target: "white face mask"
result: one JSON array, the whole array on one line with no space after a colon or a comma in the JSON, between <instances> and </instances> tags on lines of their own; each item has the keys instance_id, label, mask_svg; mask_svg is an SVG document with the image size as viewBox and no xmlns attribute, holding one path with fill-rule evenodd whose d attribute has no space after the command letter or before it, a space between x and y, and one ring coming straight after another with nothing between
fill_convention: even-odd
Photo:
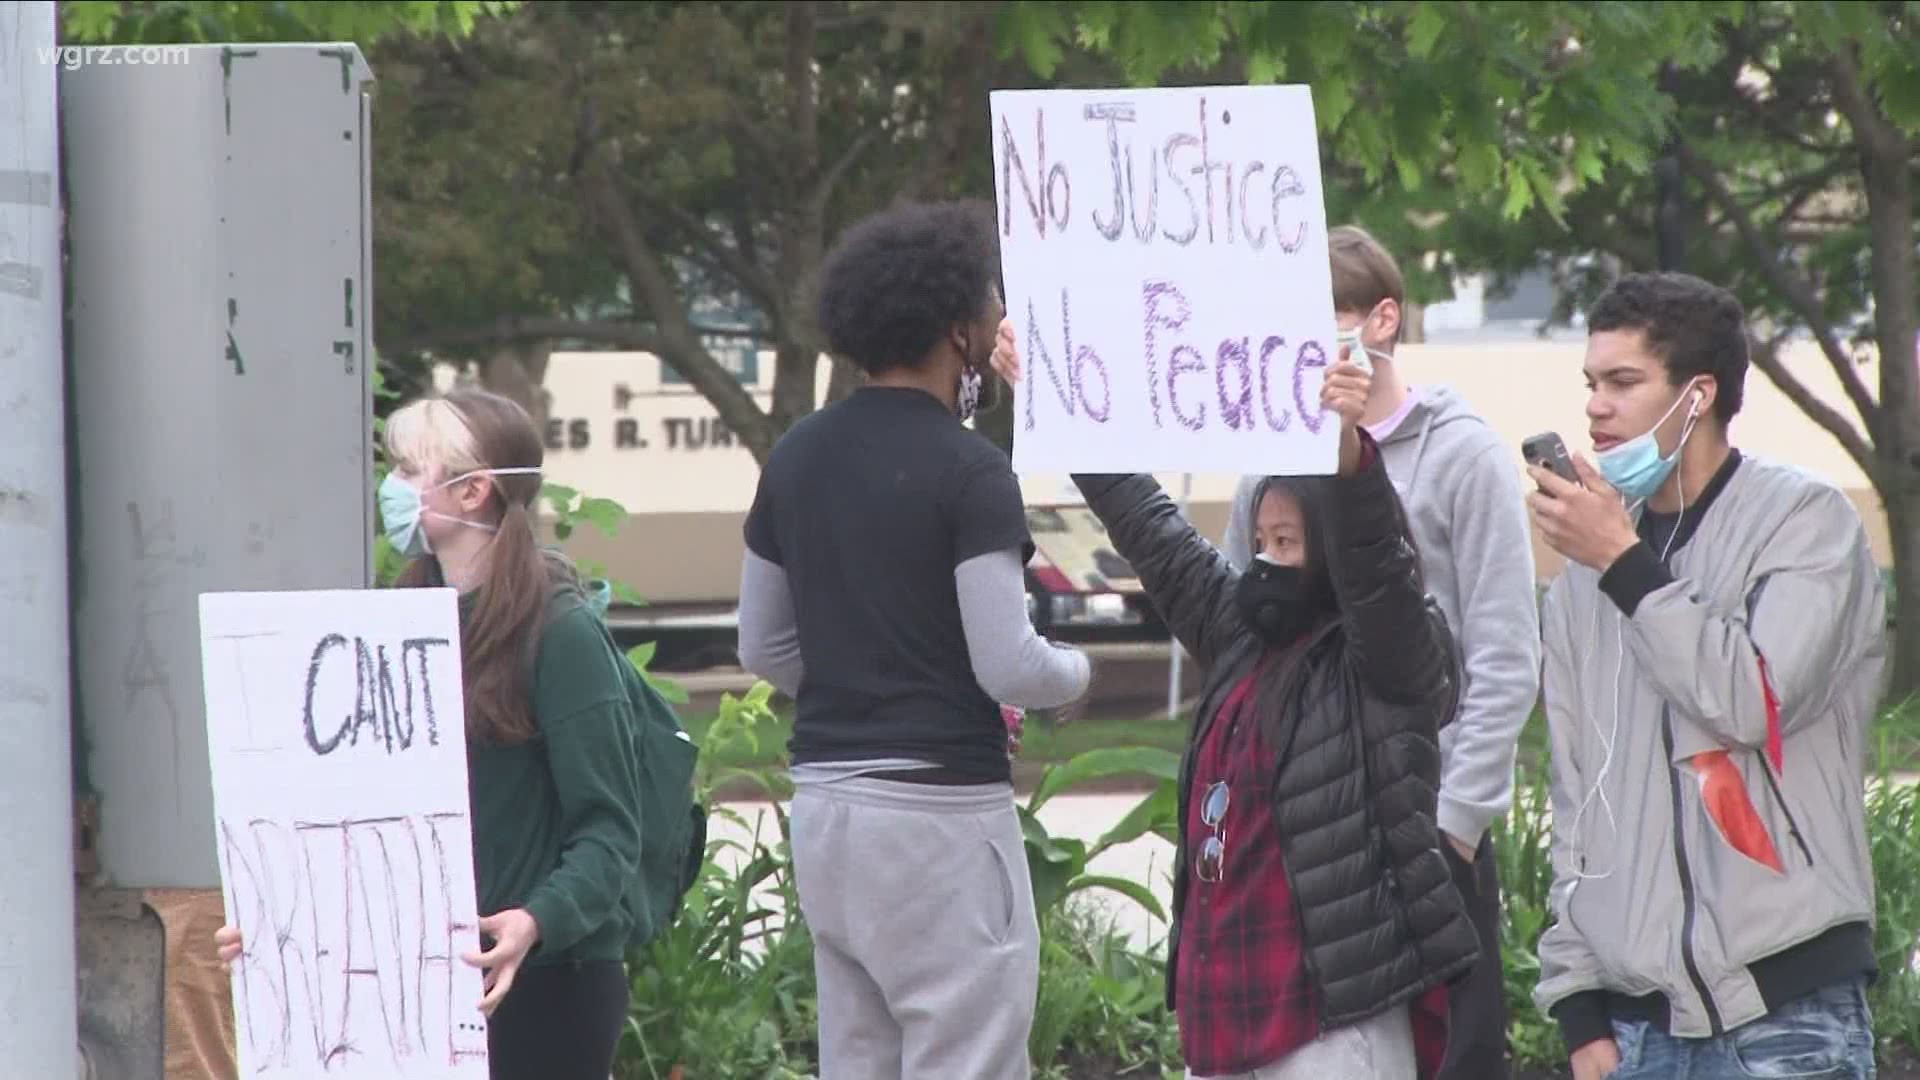
<instances>
[{"instance_id":1,"label":"white face mask","mask_svg":"<svg viewBox=\"0 0 1920 1080\"><path fill-rule=\"evenodd\" d=\"M1337 331L1335 336L1336 356L1342 348L1349 350L1348 359L1370 372L1372 365L1370 357L1384 361L1392 360L1390 354L1365 346L1361 339L1361 331L1379 310L1378 305L1352 329Z\"/></svg>"}]
</instances>

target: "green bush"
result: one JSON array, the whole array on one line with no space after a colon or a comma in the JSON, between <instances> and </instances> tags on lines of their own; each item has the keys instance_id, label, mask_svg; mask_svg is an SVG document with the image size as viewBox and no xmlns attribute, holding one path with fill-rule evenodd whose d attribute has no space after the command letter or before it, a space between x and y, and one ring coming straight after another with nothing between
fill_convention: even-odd
<instances>
[{"instance_id":1,"label":"green bush","mask_svg":"<svg viewBox=\"0 0 1920 1080\"><path fill-rule=\"evenodd\" d=\"M1920 787L1911 776L1898 776L1895 771L1911 767L1914 728L1920 720L1920 698L1888 709L1876 727L1876 767L1867 791L1866 808L1868 838L1875 879L1877 922L1874 945L1882 974L1869 995L1882 1057L1899 1046L1909 1052L1920 1047L1920 971L1916 971L1916 942L1920 940L1920 842L1916 842L1916 829L1920 829Z\"/></svg>"},{"instance_id":2,"label":"green bush","mask_svg":"<svg viewBox=\"0 0 1920 1080\"><path fill-rule=\"evenodd\" d=\"M1531 995L1541 974L1536 946L1550 919L1549 892L1552 882L1550 800L1544 774L1523 764L1519 771L1513 804L1508 814L1494 823L1493 832L1502 892L1502 940L1503 980L1509 1011L1509 1050L1516 1066L1549 1064L1561 1061L1565 1056L1556 1025L1536 1008Z\"/></svg>"},{"instance_id":3,"label":"green bush","mask_svg":"<svg viewBox=\"0 0 1920 1080\"><path fill-rule=\"evenodd\" d=\"M1102 890L1124 897L1164 924L1168 916L1150 884L1089 873L1089 864L1107 850L1153 833L1175 843L1178 815L1177 783L1179 755L1156 747L1123 747L1091 750L1045 770L1028 802L1019 808L1041 930L1040 980L1029 1050L1038 1076L1055 1080L1079 1080L1083 1077L1159 1077L1170 1067L1178 1074L1179 1048L1177 1025L1164 1003L1165 965L1158 948L1140 950L1097 907L1079 902L1088 890ZM1114 826L1090 846L1077 838L1051 837L1036 814L1050 799L1075 787L1117 776L1152 778L1155 786Z\"/></svg>"},{"instance_id":4,"label":"green bush","mask_svg":"<svg viewBox=\"0 0 1920 1080\"><path fill-rule=\"evenodd\" d=\"M1172 1013L1165 1008L1165 961L1157 951L1140 951L1110 920L1088 904L1067 903L1043 916L1039 987L1029 1048L1037 1077L1047 1080L1090 1080L1094 1078L1181 1076L1178 1030Z\"/></svg>"},{"instance_id":5,"label":"green bush","mask_svg":"<svg viewBox=\"0 0 1920 1080\"><path fill-rule=\"evenodd\" d=\"M629 964L632 992L628 1023L615 1071L620 1080L665 1080L676 1075L794 1080L814 1074L817 1010L812 945L802 919L782 918L756 891L766 885L786 912L798 912L798 901L786 839L786 819L780 815L781 837L765 843L757 835L738 871L731 873L710 857L678 920ZM727 843L715 842L713 855L721 854Z\"/></svg>"},{"instance_id":6,"label":"green bush","mask_svg":"<svg viewBox=\"0 0 1920 1080\"><path fill-rule=\"evenodd\" d=\"M616 1068L617 1080L666 1080L673 1077L737 1077L758 1080L797 1080L815 1072L817 1005L811 937L800 917L789 845L788 818L775 806L776 837L763 837L756 827L748 843L711 839L703 869L677 920L645 948L628 958L632 1002ZM696 796L714 819L746 823L739 813L713 803L713 792L722 784L747 774L773 792L779 779L765 772L750 774L715 764L738 742L752 743L774 718L769 705L772 689L762 682L741 698L724 694L719 712L703 736L695 778Z\"/></svg>"}]
</instances>

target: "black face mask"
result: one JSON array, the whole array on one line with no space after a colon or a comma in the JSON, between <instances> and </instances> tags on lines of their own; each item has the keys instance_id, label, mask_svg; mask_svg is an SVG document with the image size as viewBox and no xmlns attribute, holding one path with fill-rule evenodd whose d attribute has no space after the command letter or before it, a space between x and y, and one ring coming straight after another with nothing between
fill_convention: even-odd
<instances>
[{"instance_id":1,"label":"black face mask","mask_svg":"<svg viewBox=\"0 0 1920 1080\"><path fill-rule=\"evenodd\" d=\"M1303 567L1277 565L1256 557L1236 585L1235 604L1247 626L1267 645L1286 645L1311 630L1333 607L1333 596L1323 577L1310 578Z\"/></svg>"}]
</instances>

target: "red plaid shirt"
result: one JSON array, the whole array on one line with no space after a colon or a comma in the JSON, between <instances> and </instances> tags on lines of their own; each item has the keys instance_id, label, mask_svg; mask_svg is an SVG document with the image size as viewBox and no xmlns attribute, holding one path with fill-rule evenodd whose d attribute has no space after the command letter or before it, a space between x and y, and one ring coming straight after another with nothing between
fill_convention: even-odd
<instances>
[{"instance_id":1,"label":"red plaid shirt","mask_svg":"<svg viewBox=\"0 0 1920 1080\"><path fill-rule=\"evenodd\" d=\"M1273 756L1247 703L1255 674L1237 684L1196 753L1187 822L1188 880L1176 974L1176 1013L1188 1075L1206 1077L1248 1073L1280 1061L1321 1035L1305 962L1303 932L1283 862L1280 835L1261 771ZM1413 1003L1412 1022L1420 1077L1434 1077L1446 1050L1448 1004L1446 988L1440 986ZM1203 821L1207 791L1223 779L1229 786L1229 806L1220 828L1226 847L1220 882L1201 881L1197 872L1200 847L1214 832Z\"/></svg>"},{"instance_id":2,"label":"red plaid shirt","mask_svg":"<svg viewBox=\"0 0 1920 1080\"><path fill-rule=\"evenodd\" d=\"M1184 906L1176 983L1176 1014L1189 1075L1220 1076L1249 1072L1276 1062L1319 1036L1318 1023L1304 959L1302 929L1282 860L1279 834L1259 762L1271 757L1250 709L1244 706L1254 676L1248 675L1233 691L1196 753L1187 823L1188 894ZM1220 882L1201 881L1197 872L1200 846L1215 832L1202 821L1207 792L1223 779L1228 785L1229 805L1221 826L1225 849Z\"/></svg>"}]
</instances>

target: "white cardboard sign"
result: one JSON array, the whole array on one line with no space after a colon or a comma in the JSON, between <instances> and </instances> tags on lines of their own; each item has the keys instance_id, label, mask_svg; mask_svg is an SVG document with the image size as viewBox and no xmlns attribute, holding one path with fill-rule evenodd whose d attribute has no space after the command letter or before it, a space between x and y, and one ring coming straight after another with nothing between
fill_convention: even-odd
<instances>
[{"instance_id":1,"label":"white cardboard sign","mask_svg":"<svg viewBox=\"0 0 1920 1080\"><path fill-rule=\"evenodd\" d=\"M478 948L457 607L452 589L202 594L200 601L203 667L219 858L229 922L240 928L246 951L232 969L239 1063L247 1077L486 1080L488 1067L481 975L461 957Z\"/></svg>"},{"instance_id":2,"label":"white cardboard sign","mask_svg":"<svg viewBox=\"0 0 1920 1080\"><path fill-rule=\"evenodd\" d=\"M990 94L997 221L1009 315L1016 327L1025 376L1016 394L1014 465L1018 472L1189 472L1327 474L1336 469L1339 424L1318 402L1325 369L1336 355L1325 214L1311 93L1305 86L1002 91Z\"/></svg>"}]
</instances>

